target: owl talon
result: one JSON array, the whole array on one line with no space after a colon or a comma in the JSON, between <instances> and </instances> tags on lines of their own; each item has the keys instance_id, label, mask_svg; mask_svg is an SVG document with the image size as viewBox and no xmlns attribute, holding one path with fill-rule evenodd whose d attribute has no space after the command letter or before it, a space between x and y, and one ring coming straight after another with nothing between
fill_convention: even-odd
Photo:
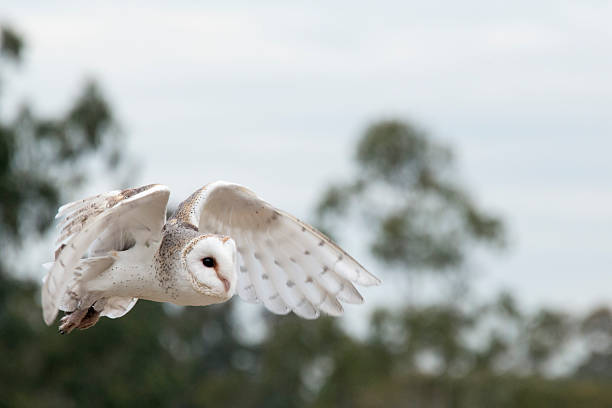
<instances>
[{"instance_id":1,"label":"owl talon","mask_svg":"<svg viewBox=\"0 0 612 408\"><path fill-rule=\"evenodd\" d=\"M100 312L96 311L92 305L87 311L86 315L83 318L80 322L77 327L81 330L83 330L91 327L95 325L98 321L100 316Z\"/></svg>"},{"instance_id":2,"label":"owl talon","mask_svg":"<svg viewBox=\"0 0 612 408\"><path fill-rule=\"evenodd\" d=\"M59 327L59 334L69 334L72 330L80 325L82 320L85 318L89 310L88 308L83 310L77 310L73 312L68 313L60 319L61 324Z\"/></svg>"}]
</instances>

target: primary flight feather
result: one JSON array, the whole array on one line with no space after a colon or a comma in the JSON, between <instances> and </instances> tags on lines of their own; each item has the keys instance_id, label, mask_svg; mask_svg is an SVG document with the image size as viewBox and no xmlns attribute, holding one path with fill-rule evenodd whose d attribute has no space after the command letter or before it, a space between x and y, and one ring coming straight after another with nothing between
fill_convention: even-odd
<instances>
[{"instance_id":1,"label":"primary flight feather","mask_svg":"<svg viewBox=\"0 0 612 408\"><path fill-rule=\"evenodd\" d=\"M48 272L43 280L42 295L43 318L48 325L53 323L59 310L66 312L60 323L60 333L67 333L76 328L84 329L93 326L101 316L116 318L124 315L141 299L185 305L204 306L229 300L236 292L246 301L263 303L267 309L278 314L294 313L308 319L317 318L321 311L336 316L343 313L341 301L347 303L362 303L363 299L353 284L376 285L381 282L323 234L311 226L274 207L243 186L218 180L202 187L180 204L175 214L166 222L166 207L170 192L166 186L154 184L132 189L113 191L64 205L59 209L56 218L61 218L54 262L47 263Z\"/></svg>"}]
</instances>

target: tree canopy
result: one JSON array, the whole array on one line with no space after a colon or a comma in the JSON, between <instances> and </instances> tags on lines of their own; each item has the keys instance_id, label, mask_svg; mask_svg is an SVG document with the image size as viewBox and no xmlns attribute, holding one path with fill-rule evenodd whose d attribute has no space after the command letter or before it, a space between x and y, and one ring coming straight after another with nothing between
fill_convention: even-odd
<instances>
[{"instance_id":1,"label":"tree canopy","mask_svg":"<svg viewBox=\"0 0 612 408\"><path fill-rule=\"evenodd\" d=\"M333 229L332 220L352 215L363 222L365 231L371 231L371 252L381 261L401 271L412 272L420 270L437 271L448 271L460 267L472 243L483 243L500 246L504 241L504 228L502 220L485 212L478 206L457 180L453 164L453 154L449 148L433 141L427 134L409 123L396 120L385 120L371 125L358 142L355 157L357 172L352 180L336 183L329 187L318 205L318 214L321 222L326 230Z\"/></svg>"}]
</instances>

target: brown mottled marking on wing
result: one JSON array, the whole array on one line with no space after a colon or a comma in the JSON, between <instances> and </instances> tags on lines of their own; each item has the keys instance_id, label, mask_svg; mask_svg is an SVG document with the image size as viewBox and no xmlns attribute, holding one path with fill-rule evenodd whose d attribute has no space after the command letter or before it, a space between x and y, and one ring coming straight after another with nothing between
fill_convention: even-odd
<instances>
[{"instance_id":1,"label":"brown mottled marking on wing","mask_svg":"<svg viewBox=\"0 0 612 408\"><path fill-rule=\"evenodd\" d=\"M57 248L55 252L55 256L54 260L57 260L58 257L62 251L66 246L66 244L61 244L60 247Z\"/></svg>"},{"instance_id":2,"label":"brown mottled marking on wing","mask_svg":"<svg viewBox=\"0 0 612 408\"><path fill-rule=\"evenodd\" d=\"M159 184L151 184L147 185L135 188L126 189L122 190L119 194L120 195L125 199L126 199L135 195L158 185Z\"/></svg>"},{"instance_id":3,"label":"brown mottled marking on wing","mask_svg":"<svg viewBox=\"0 0 612 408\"><path fill-rule=\"evenodd\" d=\"M141 187L125 189L119 192L116 196L112 197L107 200L107 208L110 208L114 206L119 202L129 198L137 194L147 190L159 184L149 184Z\"/></svg>"},{"instance_id":4,"label":"brown mottled marking on wing","mask_svg":"<svg viewBox=\"0 0 612 408\"><path fill-rule=\"evenodd\" d=\"M60 206L56 217L59 221L59 237L56 242L55 261L48 270L41 291L41 297L43 308L43 316L46 324L50 324L55 318L60 307L74 309L73 306L65 306L65 299L68 299L68 304L73 305L72 292L76 293L72 285L75 279L80 278L93 267L97 256L90 256L94 253L88 251L96 248L94 243L98 238L113 239L110 235L117 232L107 229L124 214L133 211L138 211L140 205L146 205L147 216L151 215L148 210L159 212L154 219L142 220L143 225L149 233L158 236L163 220L163 207L167 202L169 191L167 187L157 184L150 184L141 187L110 191ZM100 271L108 269L109 265L107 259L112 263L117 256L117 252L101 245L100 254L104 253L104 264L99 266ZM103 235L106 231L110 232L108 237ZM148 226L155 226L155 232ZM145 201L138 201L142 197Z\"/></svg>"},{"instance_id":5,"label":"brown mottled marking on wing","mask_svg":"<svg viewBox=\"0 0 612 408\"><path fill-rule=\"evenodd\" d=\"M55 256L56 260L66 245L63 241L81 231L85 226L89 220L94 218L105 210L113 207L122 201L158 185L159 184L150 184L141 187L125 189L115 195L105 197L102 195L98 195L86 200L71 213L65 216L61 225L60 236L55 243L60 244L56 249Z\"/></svg>"},{"instance_id":6,"label":"brown mottled marking on wing","mask_svg":"<svg viewBox=\"0 0 612 408\"><path fill-rule=\"evenodd\" d=\"M205 191L208 186L208 184L197 190L186 199L180 203L176 211L169 220L175 219L186 224L190 224L196 226L199 224L198 206L200 202L202 193Z\"/></svg>"}]
</instances>

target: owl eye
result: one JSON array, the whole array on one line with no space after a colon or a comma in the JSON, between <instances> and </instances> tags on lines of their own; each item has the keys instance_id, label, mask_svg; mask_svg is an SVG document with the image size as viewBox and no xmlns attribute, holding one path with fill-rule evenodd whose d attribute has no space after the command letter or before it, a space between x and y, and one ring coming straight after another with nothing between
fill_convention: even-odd
<instances>
[{"instance_id":1,"label":"owl eye","mask_svg":"<svg viewBox=\"0 0 612 408\"><path fill-rule=\"evenodd\" d=\"M202 260L203 265L210 268L215 266L215 261L214 259L210 257L207 257L203 259Z\"/></svg>"}]
</instances>

